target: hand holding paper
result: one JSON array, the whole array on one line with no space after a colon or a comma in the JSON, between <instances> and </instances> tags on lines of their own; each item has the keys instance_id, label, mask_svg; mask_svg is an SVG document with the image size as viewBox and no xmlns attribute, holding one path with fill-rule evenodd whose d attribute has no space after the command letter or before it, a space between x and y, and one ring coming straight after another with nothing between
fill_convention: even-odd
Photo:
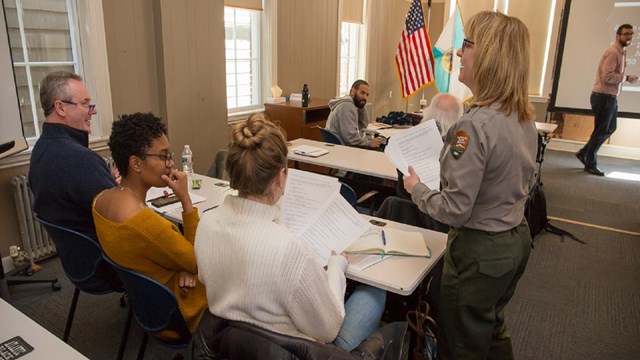
<instances>
[{"instance_id":1,"label":"hand holding paper","mask_svg":"<svg viewBox=\"0 0 640 360\"><path fill-rule=\"evenodd\" d=\"M435 120L430 120L419 125L392 136L389 140L384 152L390 160L403 174L408 175L408 168L411 164L419 177L421 182L433 189L438 189L440 173L439 155L443 145L441 137L436 125Z\"/></svg>"},{"instance_id":2,"label":"hand holding paper","mask_svg":"<svg viewBox=\"0 0 640 360\"><path fill-rule=\"evenodd\" d=\"M409 174L404 176L403 179L404 188L411 194L414 186L421 181L419 177L412 166L409 166L408 170Z\"/></svg>"}]
</instances>

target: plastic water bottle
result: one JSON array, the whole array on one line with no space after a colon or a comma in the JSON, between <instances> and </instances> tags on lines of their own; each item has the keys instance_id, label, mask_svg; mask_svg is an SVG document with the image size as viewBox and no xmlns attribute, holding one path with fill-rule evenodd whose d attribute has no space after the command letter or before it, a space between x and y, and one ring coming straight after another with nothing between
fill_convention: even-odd
<instances>
[{"instance_id":1,"label":"plastic water bottle","mask_svg":"<svg viewBox=\"0 0 640 360\"><path fill-rule=\"evenodd\" d=\"M188 175L189 179L190 181L194 173L193 166L193 153L189 145L185 145L181 156L183 168L183 172L184 172Z\"/></svg>"}]
</instances>

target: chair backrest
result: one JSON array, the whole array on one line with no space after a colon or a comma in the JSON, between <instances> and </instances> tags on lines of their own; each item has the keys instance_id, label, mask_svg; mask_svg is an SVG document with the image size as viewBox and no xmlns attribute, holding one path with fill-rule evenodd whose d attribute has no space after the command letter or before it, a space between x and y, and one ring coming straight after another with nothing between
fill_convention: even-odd
<instances>
[{"instance_id":1,"label":"chair backrest","mask_svg":"<svg viewBox=\"0 0 640 360\"><path fill-rule=\"evenodd\" d=\"M339 145L343 145L343 143L341 139L335 134L329 130L325 128L319 127L320 132L324 142Z\"/></svg>"},{"instance_id":2,"label":"chair backrest","mask_svg":"<svg viewBox=\"0 0 640 360\"><path fill-rule=\"evenodd\" d=\"M357 201L357 196L355 191L352 187L345 183L341 183L340 193L343 197L350 205L355 206Z\"/></svg>"},{"instance_id":3,"label":"chair backrest","mask_svg":"<svg viewBox=\"0 0 640 360\"><path fill-rule=\"evenodd\" d=\"M175 332L180 339L169 341L157 338L167 345L180 347L188 344L191 338L191 335L180 311L177 299L173 292L161 283L145 275L123 267L114 262L105 254L103 254L104 259L114 268L122 280L130 301L131 306L137 321L144 330L152 336L156 333L162 331L167 330Z\"/></svg>"},{"instance_id":4,"label":"chair backrest","mask_svg":"<svg viewBox=\"0 0 640 360\"><path fill-rule=\"evenodd\" d=\"M114 271L109 264L105 262L102 256L102 250L97 241L83 234L68 228L51 223L36 216L37 221L44 225L55 245L65 273L71 282L82 291L93 294L103 294L115 291L121 291L121 284Z\"/></svg>"},{"instance_id":5,"label":"chair backrest","mask_svg":"<svg viewBox=\"0 0 640 360\"><path fill-rule=\"evenodd\" d=\"M225 165L228 154L228 149L219 149L214 160L214 161L210 167L207 174L210 177L217 178L223 180L229 180L229 177L226 171Z\"/></svg>"}]
</instances>

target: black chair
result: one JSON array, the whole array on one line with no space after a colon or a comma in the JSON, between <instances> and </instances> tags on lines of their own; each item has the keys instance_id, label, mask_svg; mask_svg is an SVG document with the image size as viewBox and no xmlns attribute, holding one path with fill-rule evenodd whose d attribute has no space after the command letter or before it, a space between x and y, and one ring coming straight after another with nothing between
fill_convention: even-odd
<instances>
[{"instance_id":1,"label":"black chair","mask_svg":"<svg viewBox=\"0 0 640 360\"><path fill-rule=\"evenodd\" d=\"M75 285L75 289L69 312L64 334L63 341L68 342L71 328L79 296L81 291L89 294L98 295L124 291L122 284L111 266L104 261L102 255L102 250L97 241L90 238L85 235L75 231L49 222L36 216L37 221L44 225L55 245L65 273L69 280ZM121 306L125 307L124 298L121 298Z\"/></svg>"},{"instance_id":2,"label":"black chair","mask_svg":"<svg viewBox=\"0 0 640 360\"><path fill-rule=\"evenodd\" d=\"M147 276L121 266L117 264L103 254L104 259L115 269L122 281L129 297L130 309L118 354L118 360L123 358L132 317L134 313L138 323L143 329L145 333L140 346L137 359L143 359L149 333L163 345L175 349L188 347L192 336L179 309L177 298L165 285ZM179 337L174 340L169 340L158 337L157 334L163 331L172 331Z\"/></svg>"},{"instance_id":3,"label":"black chair","mask_svg":"<svg viewBox=\"0 0 640 360\"><path fill-rule=\"evenodd\" d=\"M340 360L372 359L397 360L401 358L403 350L403 341L407 326L407 322L395 322L384 326L372 334L355 349L350 352L341 349L332 344L326 344L311 340L289 336L273 332L248 323L227 320L213 315L206 311L194 336L191 356L193 360L234 359L252 360L257 359L290 359L313 360L325 359Z\"/></svg>"}]
</instances>

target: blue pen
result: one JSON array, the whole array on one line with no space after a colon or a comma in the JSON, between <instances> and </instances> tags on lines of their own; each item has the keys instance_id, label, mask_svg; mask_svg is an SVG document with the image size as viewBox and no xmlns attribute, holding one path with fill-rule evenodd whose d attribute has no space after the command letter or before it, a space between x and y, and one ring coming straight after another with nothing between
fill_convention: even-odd
<instances>
[{"instance_id":1,"label":"blue pen","mask_svg":"<svg viewBox=\"0 0 640 360\"><path fill-rule=\"evenodd\" d=\"M383 246L386 246L386 238L384 230L381 230L381 234ZM383 250L381 256L381 258L384 258L385 253L383 248Z\"/></svg>"}]
</instances>

